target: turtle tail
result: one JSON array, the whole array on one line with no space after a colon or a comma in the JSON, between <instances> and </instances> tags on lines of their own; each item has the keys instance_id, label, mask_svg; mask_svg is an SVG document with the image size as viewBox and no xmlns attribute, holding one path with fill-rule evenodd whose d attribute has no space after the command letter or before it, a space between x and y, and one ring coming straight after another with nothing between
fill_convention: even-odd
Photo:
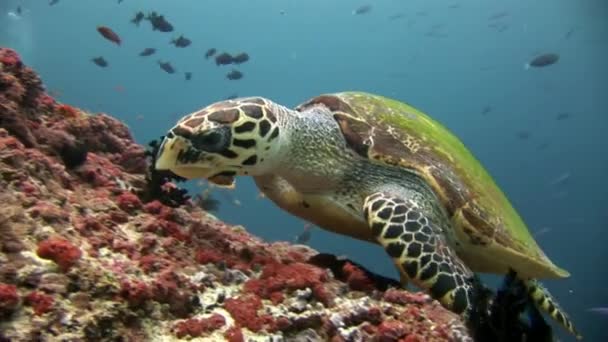
<instances>
[{"instance_id":1,"label":"turtle tail","mask_svg":"<svg viewBox=\"0 0 608 342\"><path fill-rule=\"evenodd\" d=\"M545 312L562 326L574 335L579 340L583 339L581 335L574 326L573 323L565 312L557 303L557 302L547 289L534 279L531 279L524 282L530 297L538 309Z\"/></svg>"}]
</instances>

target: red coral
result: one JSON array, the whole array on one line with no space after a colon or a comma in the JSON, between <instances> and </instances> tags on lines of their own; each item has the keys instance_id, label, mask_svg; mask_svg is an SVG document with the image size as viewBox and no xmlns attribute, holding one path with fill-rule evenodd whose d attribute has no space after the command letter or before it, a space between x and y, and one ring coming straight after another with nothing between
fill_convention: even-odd
<instances>
[{"instance_id":1,"label":"red coral","mask_svg":"<svg viewBox=\"0 0 608 342\"><path fill-rule=\"evenodd\" d=\"M137 210L142 208L142 204L139 198L134 194L130 192L125 192L118 196L116 200L118 207L127 212L131 213Z\"/></svg>"},{"instance_id":2,"label":"red coral","mask_svg":"<svg viewBox=\"0 0 608 342\"><path fill-rule=\"evenodd\" d=\"M404 305L409 304L422 304L427 303L430 299L430 297L424 293L421 292L417 293L412 293L402 290L395 289L391 288L386 291L383 296L383 299L388 302Z\"/></svg>"},{"instance_id":3,"label":"red coral","mask_svg":"<svg viewBox=\"0 0 608 342\"><path fill-rule=\"evenodd\" d=\"M229 342L244 342L245 340L241 328L237 326L232 326L234 327L229 328L224 334L225 339Z\"/></svg>"},{"instance_id":4,"label":"red coral","mask_svg":"<svg viewBox=\"0 0 608 342\"><path fill-rule=\"evenodd\" d=\"M54 98L45 93L39 95L37 99L36 98L37 106L48 109L54 109L56 105L56 102Z\"/></svg>"},{"instance_id":5,"label":"red coral","mask_svg":"<svg viewBox=\"0 0 608 342\"><path fill-rule=\"evenodd\" d=\"M346 277L346 281L349 286L352 290L358 291L369 292L374 290L375 288L373 281L358 267L346 261L342 269Z\"/></svg>"},{"instance_id":6,"label":"red coral","mask_svg":"<svg viewBox=\"0 0 608 342\"><path fill-rule=\"evenodd\" d=\"M125 298L131 307L136 307L140 306L144 303L152 298L153 296L152 290L150 288L146 283L139 281L127 282L129 281L124 281L121 285L121 291L120 293L123 298Z\"/></svg>"},{"instance_id":7,"label":"red coral","mask_svg":"<svg viewBox=\"0 0 608 342\"><path fill-rule=\"evenodd\" d=\"M241 326L245 327L254 332L258 332L262 328L266 321L264 318L258 315L258 310L263 306L260 298L254 294L248 294L235 298L231 298L225 301L224 307L232 316L235 321Z\"/></svg>"},{"instance_id":8,"label":"red coral","mask_svg":"<svg viewBox=\"0 0 608 342\"><path fill-rule=\"evenodd\" d=\"M163 208L164 206L160 201L156 200L153 201L148 203L146 203L143 208L145 210L144 211L150 214L159 214Z\"/></svg>"},{"instance_id":9,"label":"red coral","mask_svg":"<svg viewBox=\"0 0 608 342\"><path fill-rule=\"evenodd\" d=\"M4 315L10 314L18 307L19 303L19 298L16 286L8 284L0 283L0 319Z\"/></svg>"},{"instance_id":10,"label":"red coral","mask_svg":"<svg viewBox=\"0 0 608 342\"><path fill-rule=\"evenodd\" d=\"M82 254L80 249L67 240L60 238L56 238L52 237L39 243L37 250L37 255L44 259L49 259L55 262L64 272L69 270L80 258Z\"/></svg>"},{"instance_id":11,"label":"red coral","mask_svg":"<svg viewBox=\"0 0 608 342\"><path fill-rule=\"evenodd\" d=\"M304 263L294 263L287 265L271 262L265 266L259 279L251 279L246 282L244 286L246 291L254 293L263 298L270 299L274 292L286 290L291 291L299 289L310 288L313 290L313 295L320 301L327 305L332 301L329 294L323 287L322 283L328 279L325 271L312 265Z\"/></svg>"},{"instance_id":12,"label":"red coral","mask_svg":"<svg viewBox=\"0 0 608 342\"><path fill-rule=\"evenodd\" d=\"M39 316L45 314L51 310L54 303L53 297L38 291L34 291L30 293L25 297L25 303L33 307L35 314Z\"/></svg>"},{"instance_id":13,"label":"red coral","mask_svg":"<svg viewBox=\"0 0 608 342\"><path fill-rule=\"evenodd\" d=\"M214 314L208 318L200 319L192 318L185 321L179 322L174 328L177 337L182 338L188 335L192 337L198 337L203 335L203 334L212 332L224 326L226 322L224 317L219 314Z\"/></svg>"},{"instance_id":14,"label":"red coral","mask_svg":"<svg viewBox=\"0 0 608 342\"><path fill-rule=\"evenodd\" d=\"M34 208L31 209L30 215L35 218L39 217L49 223L58 222L64 222L68 221L68 214L63 210L59 207L47 202L39 201Z\"/></svg>"},{"instance_id":15,"label":"red coral","mask_svg":"<svg viewBox=\"0 0 608 342\"><path fill-rule=\"evenodd\" d=\"M195 258L197 262L201 264L216 263L224 259L223 255L211 249L201 249L196 252L196 254Z\"/></svg>"},{"instance_id":16,"label":"red coral","mask_svg":"<svg viewBox=\"0 0 608 342\"><path fill-rule=\"evenodd\" d=\"M375 336L375 340L379 342L385 342L396 341L408 334L408 330L407 326L403 323L399 321L393 320L388 320L383 322L378 326L377 331Z\"/></svg>"},{"instance_id":17,"label":"red coral","mask_svg":"<svg viewBox=\"0 0 608 342\"><path fill-rule=\"evenodd\" d=\"M75 118L80 116L78 110L71 106L65 104L61 104L56 107L56 111L61 115L67 118Z\"/></svg>"},{"instance_id":18,"label":"red coral","mask_svg":"<svg viewBox=\"0 0 608 342\"><path fill-rule=\"evenodd\" d=\"M12 66L21 67L22 64L21 59L17 53L14 50L10 49L2 48L4 49L0 49L0 63L1 63L7 66Z\"/></svg>"}]
</instances>

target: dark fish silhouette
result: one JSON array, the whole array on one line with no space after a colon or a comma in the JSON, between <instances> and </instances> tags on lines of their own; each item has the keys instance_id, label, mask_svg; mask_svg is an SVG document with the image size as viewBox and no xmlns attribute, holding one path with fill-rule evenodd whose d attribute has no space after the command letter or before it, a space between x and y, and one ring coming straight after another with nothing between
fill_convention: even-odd
<instances>
[{"instance_id":1,"label":"dark fish silhouette","mask_svg":"<svg viewBox=\"0 0 608 342\"><path fill-rule=\"evenodd\" d=\"M567 119L570 117L570 113L564 112L562 113L560 113L556 115L556 120L559 121Z\"/></svg>"},{"instance_id":2,"label":"dark fish silhouette","mask_svg":"<svg viewBox=\"0 0 608 342\"><path fill-rule=\"evenodd\" d=\"M59 3L59 0L50 0L49 3L50 6L57 5L55 4Z\"/></svg>"},{"instance_id":3,"label":"dark fish silhouette","mask_svg":"<svg viewBox=\"0 0 608 342\"><path fill-rule=\"evenodd\" d=\"M525 69L529 69L531 67L545 67L554 64L558 61L560 57L559 54L553 53L547 53L538 56L534 58L529 62L525 65Z\"/></svg>"},{"instance_id":4,"label":"dark fish silhouette","mask_svg":"<svg viewBox=\"0 0 608 342\"><path fill-rule=\"evenodd\" d=\"M205 59L207 59L211 57L215 54L217 50L214 48L210 48L210 50L209 48L205 54Z\"/></svg>"},{"instance_id":5,"label":"dark fish silhouette","mask_svg":"<svg viewBox=\"0 0 608 342\"><path fill-rule=\"evenodd\" d=\"M113 31L109 28L105 26L97 26L97 31L106 39L118 45L122 44L121 43L121 40L119 36Z\"/></svg>"},{"instance_id":6,"label":"dark fish silhouette","mask_svg":"<svg viewBox=\"0 0 608 342\"><path fill-rule=\"evenodd\" d=\"M156 49L154 48L146 48L140 52L139 55L145 57L145 56L149 56L153 55L156 51Z\"/></svg>"},{"instance_id":7,"label":"dark fish silhouette","mask_svg":"<svg viewBox=\"0 0 608 342\"><path fill-rule=\"evenodd\" d=\"M587 310L587 311L599 314L606 316L608 316L608 307L595 307Z\"/></svg>"},{"instance_id":8,"label":"dark fish silhouette","mask_svg":"<svg viewBox=\"0 0 608 342\"><path fill-rule=\"evenodd\" d=\"M241 64L248 61L249 59L249 55L246 53L241 53L237 55L232 57L232 62L236 64Z\"/></svg>"},{"instance_id":9,"label":"dark fish silhouette","mask_svg":"<svg viewBox=\"0 0 608 342\"><path fill-rule=\"evenodd\" d=\"M230 95L226 97L225 96L225 100L230 100L238 98L238 94L236 93L234 93Z\"/></svg>"},{"instance_id":10,"label":"dark fish silhouette","mask_svg":"<svg viewBox=\"0 0 608 342\"><path fill-rule=\"evenodd\" d=\"M145 19L149 21L151 24L154 31L159 30L157 31L166 32L171 32L173 31L173 27L171 23L170 23L165 19L163 15L159 15L155 12L151 12Z\"/></svg>"},{"instance_id":11,"label":"dark fish silhouette","mask_svg":"<svg viewBox=\"0 0 608 342\"><path fill-rule=\"evenodd\" d=\"M522 140L526 140L530 138L531 135L530 132L526 131L520 131L516 134L518 138Z\"/></svg>"},{"instance_id":12,"label":"dark fish silhouette","mask_svg":"<svg viewBox=\"0 0 608 342\"><path fill-rule=\"evenodd\" d=\"M312 236L312 230L313 226L307 223L304 227L303 231L295 237L294 242L300 244L305 244L309 242Z\"/></svg>"},{"instance_id":13,"label":"dark fish silhouette","mask_svg":"<svg viewBox=\"0 0 608 342\"><path fill-rule=\"evenodd\" d=\"M171 43L172 44L180 48L184 48L190 45L191 45L191 40L190 40L186 38L182 35L181 35L177 38L172 40Z\"/></svg>"},{"instance_id":14,"label":"dark fish silhouette","mask_svg":"<svg viewBox=\"0 0 608 342\"><path fill-rule=\"evenodd\" d=\"M139 25L144 18L145 17L143 12L139 11L140 12L137 12L133 18L132 20L131 18L131 23L135 23L138 27Z\"/></svg>"},{"instance_id":15,"label":"dark fish silhouette","mask_svg":"<svg viewBox=\"0 0 608 342\"><path fill-rule=\"evenodd\" d=\"M486 105L482 110L481 114L485 116L485 115L489 114L492 110L493 109L492 106Z\"/></svg>"},{"instance_id":16,"label":"dark fish silhouette","mask_svg":"<svg viewBox=\"0 0 608 342\"><path fill-rule=\"evenodd\" d=\"M502 11L494 14L489 17L488 20L495 20L503 18L509 15L510 14L506 11Z\"/></svg>"},{"instance_id":17,"label":"dark fish silhouette","mask_svg":"<svg viewBox=\"0 0 608 342\"><path fill-rule=\"evenodd\" d=\"M353 16L354 15L362 15L371 12L372 8L372 6L370 5L363 5L352 11Z\"/></svg>"},{"instance_id":18,"label":"dark fish silhouette","mask_svg":"<svg viewBox=\"0 0 608 342\"><path fill-rule=\"evenodd\" d=\"M233 69L231 72L226 75L226 78L230 80L238 80L242 78L244 76L243 73L237 70Z\"/></svg>"},{"instance_id":19,"label":"dark fish silhouette","mask_svg":"<svg viewBox=\"0 0 608 342\"><path fill-rule=\"evenodd\" d=\"M94 63L99 66L104 68L108 66L110 64L101 56L93 58L92 59L93 63Z\"/></svg>"},{"instance_id":20,"label":"dark fish silhouette","mask_svg":"<svg viewBox=\"0 0 608 342\"><path fill-rule=\"evenodd\" d=\"M21 16L22 12L22 10L21 6L17 6L16 11L17 15Z\"/></svg>"},{"instance_id":21,"label":"dark fish silhouette","mask_svg":"<svg viewBox=\"0 0 608 342\"><path fill-rule=\"evenodd\" d=\"M229 54L225 52L216 56L215 59L216 65L227 65L232 63L232 56Z\"/></svg>"},{"instance_id":22,"label":"dark fish silhouette","mask_svg":"<svg viewBox=\"0 0 608 342\"><path fill-rule=\"evenodd\" d=\"M188 81L191 80L192 76L192 73L190 72L186 72L184 73L185 79L186 80Z\"/></svg>"},{"instance_id":23,"label":"dark fish silhouette","mask_svg":"<svg viewBox=\"0 0 608 342\"><path fill-rule=\"evenodd\" d=\"M564 36L564 39L569 39L576 30L576 28L572 28L566 32Z\"/></svg>"},{"instance_id":24,"label":"dark fish silhouette","mask_svg":"<svg viewBox=\"0 0 608 342\"><path fill-rule=\"evenodd\" d=\"M174 74L176 71L174 67L169 63L171 62L166 62L158 61L158 63L161 69L170 74Z\"/></svg>"}]
</instances>

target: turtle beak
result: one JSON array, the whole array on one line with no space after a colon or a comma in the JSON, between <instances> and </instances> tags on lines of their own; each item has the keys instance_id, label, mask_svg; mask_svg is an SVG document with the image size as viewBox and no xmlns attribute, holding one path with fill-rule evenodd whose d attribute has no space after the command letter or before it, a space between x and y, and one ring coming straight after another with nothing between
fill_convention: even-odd
<instances>
[{"instance_id":1,"label":"turtle beak","mask_svg":"<svg viewBox=\"0 0 608 342\"><path fill-rule=\"evenodd\" d=\"M177 161L177 157L180 151L185 148L183 141L180 141L174 137L165 137L163 140L156 156L155 169L160 170L170 170L176 166Z\"/></svg>"},{"instance_id":2,"label":"turtle beak","mask_svg":"<svg viewBox=\"0 0 608 342\"><path fill-rule=\"evenodd\" d=\"M187 151L190 147L188 143L181 137L173 135L165 137L160 147L156 157L155 168L157 170L168 170L179 176L187 179L204 178L210 177L213 173L213 171L207 168L195 166L195 164L189 165L181 164L178 160L178 156Z\"/></svg>"}]
</instances>

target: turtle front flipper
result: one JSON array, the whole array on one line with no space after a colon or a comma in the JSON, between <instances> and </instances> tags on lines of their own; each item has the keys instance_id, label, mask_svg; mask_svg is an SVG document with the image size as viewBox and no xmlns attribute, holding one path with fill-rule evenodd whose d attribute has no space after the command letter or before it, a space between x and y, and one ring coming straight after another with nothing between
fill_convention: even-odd
<instances>
[{"instance_id":1,"label":"turtle front flipper","mask_svg":"<svg viewBox=\"0 0 608 342\"><path fill-rule=\"evenodd\" d=\"M436 223L430 218L426 216L415 201L394 196L387 193L380 192L368 196L365 200L363 209L365 217L378 243L383 246L399 270L402 278L406 278L414 284L427 292L444 306L450 310L459 314L468 313L472 306L474 288L472 280L474 275L462 262L450 248Z\"/></svg>"},{"instance_id":2,"label":"turtle front flipper","mask_svg":"<svg viewBox=\"0 0 608 342\"><path fill-rule=\"evenodd\" d=\"M557 303L557 302L545 287L540 284L536 279L530 279L524 281L528 294L538 309L545 312L562 326L574 335L579 340L583 338L576 329L568 316Z\"/></svg>"}]
</instances>

